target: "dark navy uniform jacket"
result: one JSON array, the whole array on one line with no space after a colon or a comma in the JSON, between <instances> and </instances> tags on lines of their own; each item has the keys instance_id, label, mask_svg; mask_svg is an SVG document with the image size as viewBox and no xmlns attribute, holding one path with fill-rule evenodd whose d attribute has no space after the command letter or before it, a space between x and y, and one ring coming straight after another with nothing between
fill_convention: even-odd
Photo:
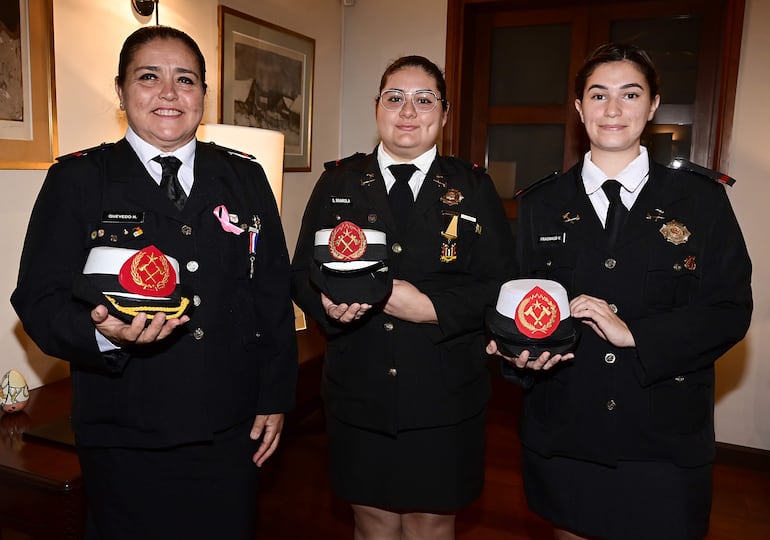
<instances>
[{"instance_id":1,"label":"dark navy uniform jacket","mask_svg":"<svg viewBox=\"0 0 770 540\"><path fill-rule=\"evenodd\" d=\"M714 362L746 334L752 313L751 264L742 235L723 186L691 172L675 171L651 161L649 179L629 213L616 247L609 248L606 234L583 188L580 163L562 176L530 191L521 199L517 240L522 277L555 279L564 285L571 299L582 293L600 298L613 305L634 336L636 348L616 348L585 327L573 360L536 376L535 384L527 391L522 415L521 436L524 445L544 455L560 455L611 464L619 460L667 460L686 467L707 464L714 456Z\"/></svg>"},{"instance_id":2,"label":"dark navy uniform jacket","mask_svg":"<svg viewBox=\"0 0 770 540\"><path fill-rule=\"evenodd\" d=\"M261 414L280 413L293 407L297 367L296 346L289 286L289 261L276 203L262 168L257 163L209 144L197 143L194 169L195 181L184 210L179 212L162 193L125 139L51 166L33 210L22 255L18 285L11 299L27 333L44 352L70 362L73 388L73 422L79 442L86 445L161 447L209 439L212 433ZM90 249L99 245L138 249L151 245L180 261L180 282L196 302L189 322L160 343L102 354L97 345L89 306L72 298L72 283L83 267ZM252 280L249 276L249 235L226 232L212 212L220 204L245 224L258 215L261 225ZM104 222L105 213L140 216L130 222Z\"/></svg>"},{"instance_id":3,"label":"dark navy uniform jacket","mask_svg":"<svg viewBox=\"0 0 770 540\"><path fill-rule=\"evenodd\" d=\"M439 156L434 160L419 192L411 218L400 233L394 221L375 154L360 154L326 171L319 179L306 209L292 265L292 290L297 304L319 322L329 337L322 390L328 412L341 420L362 427L392 433L409 428L448 425L473 416L484 409L490 393L483 327L485 309L495 303L500 284L513 276L515 268L511 230L491 179L480 170L455 158ZM416 324L385 315L379 306L372 309L360 322L344 325L327 319L318 292L309 281L308 268L312 263L314 231L335 226L346 219L362 227L386 232L391 277L408 281L431 298L440 324ZM458 231L454 244L455 259L442 262L441 256L452 251L443 234L452 215L457 216Z\"/></svg>"}]
</instances>

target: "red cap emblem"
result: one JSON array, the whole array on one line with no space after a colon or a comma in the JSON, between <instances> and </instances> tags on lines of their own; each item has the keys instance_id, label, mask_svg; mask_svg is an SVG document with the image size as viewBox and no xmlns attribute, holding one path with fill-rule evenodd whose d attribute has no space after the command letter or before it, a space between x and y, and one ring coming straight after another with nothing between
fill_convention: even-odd
<instances>
[{"instance_id":1,"label":"red cap emblem","mask_svg":"<svg viewBox=\"0 0 770 540\"><path fill-rule=\"evenodd\" d=\"M538 339L548 337L557 329L560 319L560 311L557 303L554 298L541 288L536 286L525 295L517 306L515 321L517 327L526 337Z\"/></svg>"},{"instance_id":2,"label":"red cap emblem","mask_svg":"<svg viewBox=\"0 0 770 540\"><path fill-rule=\"evenodd\" d=\"M345 221L337 225L331 232L329 239L329 252L334 259L341 261L353 261L362 257L366 251L367 243L366 237L364 231L357 225L349 221Z\"/></svg>"},{"instance_id":3,"label":"red cap emblem","mask_svg":"<svg viewBox=\"0 0 770 540\"><path fill-rule=\"evenodd\" d=\"M123 264L118 275L118 281L127 292L154 297L166 297L172 295L176 286L176 271L164 254L154 246L149 246L136 253Z\"/></svg>"}]
</instances>

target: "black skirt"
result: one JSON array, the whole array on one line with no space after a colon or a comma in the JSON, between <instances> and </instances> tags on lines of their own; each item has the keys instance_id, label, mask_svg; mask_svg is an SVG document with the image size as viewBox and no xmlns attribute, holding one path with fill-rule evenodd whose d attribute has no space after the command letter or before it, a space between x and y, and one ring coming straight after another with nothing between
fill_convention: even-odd
<instances>
[{"instance_id":1,"label":"black skirt","mask_svg":"<svg viewBox=\"0 0 770 540\"><path fill-rule=\"evenodd\" d=\"M480 495L483 486L486 410L471 418L454 425L403 431L394 436L364 429L344 423L327 414L327 427L329 438L329 468L332 489L336 495L352 504L371 506L397 512L453 513L469 504Z\"/></svg>"},{"instance_id":2,"label":"black skirt","mask_svg":"<svg viewBox=\"0 0 770 540\"><path fill-rule=\"evenodd\" d=\"M251 459L260 441L252 441L249 436L253 420L215 434L213 441L160 449L79 447L78 451L89 504L89 513L85 536L86 540L149 540L219 538L230 540L252 540L255 536L255 523L257 499L258 469Z\"/></svg>"},{"instance_id":3,"label":"black skirt","mask_svg":"<svg viewBox=\"0 0 770 540\"><path fill-rule=\"evenodd\" d=\"M522 471L527 500L531 509L557 527L584 536L612 540L700 540L707 534L710 514L712 486L712 466L708 465L692 468L683 468L667 462L635 461L622 461L614 468L590 462L562 457L547 458L525 448L522 452Z\"/></svg>"}]
</instances>

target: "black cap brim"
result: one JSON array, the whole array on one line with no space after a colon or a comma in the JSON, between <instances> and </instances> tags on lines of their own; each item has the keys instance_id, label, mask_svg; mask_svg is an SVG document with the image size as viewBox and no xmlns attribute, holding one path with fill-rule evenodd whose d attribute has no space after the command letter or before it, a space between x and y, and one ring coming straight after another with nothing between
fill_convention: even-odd
<instances>
[{"instance_id":1,"label":"black cap brim","mask_svg":"<svg viewBox=\"0 0 770 540\"><path fill-rule=\"evenodd\" d=\"M513 320L498 313L495 309L491 307L486 314L485 322L491 338L495 340L500 352L506 356L513 357L518 356L525 350L529 351L530 357L534 358L545 352L553 354L563 354L574 351L578 343L580 336L579 329L576 325L573 318L569 317L561 321L557 329L549 337L536 339L524 336L517 328Z\"/></svg>"}]
</instances>

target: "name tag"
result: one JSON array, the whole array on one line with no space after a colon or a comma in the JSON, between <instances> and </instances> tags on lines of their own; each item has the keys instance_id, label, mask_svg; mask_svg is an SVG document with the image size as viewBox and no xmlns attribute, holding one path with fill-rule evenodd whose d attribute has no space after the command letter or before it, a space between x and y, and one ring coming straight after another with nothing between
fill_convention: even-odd
<instances>
[{"instance_id":1,"label":"name tag","mask_svg":"<svg viewBox=\"0 0 770 540\"><path fill-rule=\"evenodd\" d=\"M562 233L549 235L542 235L538 237L538 244L546 244L557 243L566 244L566 232Z\"/></svg>"},{"instance_id":2,"label":"name tag","mask_svg":"<svg viewBox=\"0 0 770 540\"><path fill-rule=\"evenodd\" d=\"M144 223L144 212L131 212L109 211L104 211L102 217L102 222L107 223Z\"/></svg>"},{"instance_id":3,"label":"name tag","mask_svg":"<svg viewBox=\"0 0 770 540\"><path fill-rule=\"evenodd\" d=\"M347 205L353 204L350 198L346 197L338 197L332 196L331 199L331 204L334 205L338 205L342 204Z\"/></svg>"}]
</instances>

